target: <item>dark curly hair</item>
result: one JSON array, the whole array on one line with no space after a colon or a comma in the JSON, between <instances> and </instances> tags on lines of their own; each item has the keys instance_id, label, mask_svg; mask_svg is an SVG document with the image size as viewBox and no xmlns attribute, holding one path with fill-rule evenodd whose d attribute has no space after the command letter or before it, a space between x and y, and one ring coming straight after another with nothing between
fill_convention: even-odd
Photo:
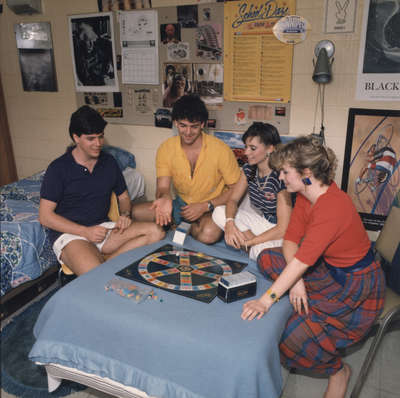
<instances>
[{"instance_id":1,"label":"dark curly hair","mask_svg":"<svg viewBox=\"0 0 400 398\"><path fill-rule=\"evenodd\" d=\"M181 97L174 103L172 113L172 121L187 120L190 122L201 122L206 124L208 117L208 111L205 104L198 95L191 94L189 95L185 95Z\"/></svg>"}]
</instances>

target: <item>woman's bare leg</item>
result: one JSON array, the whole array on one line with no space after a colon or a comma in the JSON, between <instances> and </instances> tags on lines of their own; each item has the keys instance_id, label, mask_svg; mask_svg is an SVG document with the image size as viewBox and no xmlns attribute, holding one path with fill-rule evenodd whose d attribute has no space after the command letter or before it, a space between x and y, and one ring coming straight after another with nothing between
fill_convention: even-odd
<instances>
[{"instance_id":1,"label":"woman's bare leg","mask_svg":"<svg viewBox=\"0 0 400 398\"><path fill-rule=\"evenodd\" d=\"M350 366L344 363L342 369L335 374L330 376L329 379L328 386L323 398L345 398L346 393L349 381L351 374L351 370Z\"/></svg>"}]
</instances>

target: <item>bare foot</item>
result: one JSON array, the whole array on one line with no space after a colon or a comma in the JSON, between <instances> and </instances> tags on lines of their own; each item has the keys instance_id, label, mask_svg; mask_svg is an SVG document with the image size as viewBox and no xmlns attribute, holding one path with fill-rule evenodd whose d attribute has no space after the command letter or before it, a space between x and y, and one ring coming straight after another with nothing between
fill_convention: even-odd
<instances>
[{"instance_id":1,"label":"bare foot","mask_svg":"<svg viewBox=\"0 0 400 398\"><path fill-rule=\"evenodd\" d=\"M328 386L323 398L345 398L349 380L351 376L351 370L350 366L344 363L343 368L338 372L334 375L330 376L329 379Z\"/></svg>"}]
</instances>

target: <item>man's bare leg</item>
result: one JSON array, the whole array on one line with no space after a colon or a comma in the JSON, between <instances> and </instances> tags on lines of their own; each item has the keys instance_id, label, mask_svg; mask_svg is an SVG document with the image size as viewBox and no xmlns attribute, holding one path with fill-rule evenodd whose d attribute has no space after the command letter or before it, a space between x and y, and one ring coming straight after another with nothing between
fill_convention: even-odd
<instances>
[{"instance_id":1,"label":"man's bare leg","mask_svg":"<svg viewBox=\"0 0 400 398\"><path fill-rule=\"evenodd\" d=\"M133 204L131 212L132 219L135 221L144 222L154 222L155 220L155 212L152 208L151 210L152 202L145 202L141 203Z\"/></svg>"},{"instance_id":2,"label":"man's bare leg","mask_svg":"<svg viewBox=\"0 0 400 398\"><path fill-rule=\"evenodd\" d=\"M64 264L75 274L79 276L87 272L96 267L100 264L104 262L103 256L94 244L85 240L77 239L79 240L74 240L67 244L63 249L61 255L61 259Z\"/></svg>"},{"instance_id":3,"label":"man's bare leg","mask_svg":"<svg viewBox=\"0 0 400 398\"><path fill-rule=\"evenodd\" d=\"M199 220L195 222L191 225L190 233L193 237L201 242L208 244L212 244L218 241L221 237L223 232L213 221L210 213L205 213Z\"/></svg>"},{"instance_id":4,"label":"man's bare leg","mask_svg":"<svg viewBox=\"0 0 400 398\"><path fill-rule=\"evenodd\" d=\"M342 369L335 374L330 376L329 379L328 386L323 398L345 398L346 393L349 381L351 374L351 370L350 366L344 363Z\"/></svg>"},{"instance_id":5,"label":"man's bare leg","mask_svg":"<svg viewBox=\"0 0 400 398\"><path fill-rule=\"evenodd\" d=\"M165 233L161 227L154 223L150 222L134 222L122 233L117 230L113 230L102 247L102 253L110 256L107 258L112 258L120 254L133 249L156 242L164 238Z\"/></svg>"}]
</instances>

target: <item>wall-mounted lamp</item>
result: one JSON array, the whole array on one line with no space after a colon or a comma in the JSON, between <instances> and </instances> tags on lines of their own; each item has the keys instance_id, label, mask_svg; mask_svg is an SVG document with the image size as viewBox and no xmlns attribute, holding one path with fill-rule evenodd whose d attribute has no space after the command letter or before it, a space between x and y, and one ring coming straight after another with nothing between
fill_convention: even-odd
<instances>
[{"instance_id":1,"label":"wall-mounted lamp","mask_svg":"<svg viewBox=\"0 0 400 398\"><path fill-rule=\"evenodd\" d=\"M313 135L317 136L323 143L325 142L324 129L325 131L324 122L324 107L325 89L325 85L332 80L332 75L331 66L334 60L333 56L335 51L335 47L332 41L327 40L323 40L318 42L315 48L314 53L317 58L315 62L314 58L313 61L314 69L312 77L313 81L318 84L318 88L314 120ZM319 134L315 134L315 124L319 102L321 107L320 111L321 119L321 125Z\"/></svg>"},{"instance_id":2,"label":"wall-mounted lamp","mask_svg":"<svg viewBox=\"0 0 400 398\"><path fill-rule=\"evenodd\" d=\"M318 42L315 48L314 53L317 58L316 63L313 59L314 67L314 72L312 78L316 83L325 84L330 82L332 78L331 67L334 59L333 56L335 51L335 47L332 41L327 40L323 40Z\"/></svg>"}]
</instances>

